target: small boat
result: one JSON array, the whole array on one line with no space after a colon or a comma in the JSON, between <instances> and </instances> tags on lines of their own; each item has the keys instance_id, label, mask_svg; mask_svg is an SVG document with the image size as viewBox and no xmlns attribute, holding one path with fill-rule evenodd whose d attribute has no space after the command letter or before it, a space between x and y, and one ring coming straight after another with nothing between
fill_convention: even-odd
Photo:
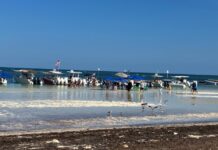
<instances>
[{"instance_id":1,"label":"small boat","mask_svg":"<svg viewBox=\"0 0 218 150\"><path fill-rule=\"evenodd\" d=\"M81 86L81 85L86 86L87 84L87 83L86 79L79 78L81 77L79 76L83 73L82 72L78 72L73 70L71 70L67 72L71 75L68 77L68 82L70 86L71 84L71 86L73 85L76 86L74 85Z\"/></svg>"},{"instance_id":2,"label":"small boat","mask_svg":"<svg viewBox=\"0 0 218 150\"><path fill-rule=\"evenodd\" d=\"M77 72L73 70L71 70L67 72L71 75L70 76L69 78L70 82L74 82L80 80L81 80L80 75L83 73L81 72Z\"/></svg>"},{"instance_id":3,"label":"small boat","mask_svg":"<svg viewBox=\"0 0 218 150\"><path fill-rule=\"evenodd\" d=\"M6 78L9 78L7 77L12 76L7 74L6 74L0 70L0 85L6 85L8 83Z\"/></svg>"},{"instance_id":4,"label":"small boat","mask_svg":"<svg viewBox=\"0 0 218 150\"><path fill-rule=\"evenodd\" d=\"M114 75L122 78L127 78L129 75L123 72L119 72Z\"/></svg>"},{"instance_id":5,"label":"small boat","mask_svg":"<svg viewBox=\"0 0 218 150\"><path fill-rule=\"evenodd\" d=\"M172 83L172 80L170 79L163 79L163 84L164 88L169 89L170 89L170 83Z\"/></svg>"},{"instance_id":6,"label":"small boat","mask_svg":"<svg viewBox=\"0 0 218 150\"><path fill-rule=\"evenodd\" d=\"M43 83L46 85L68 85L68 78L66 77L61 77L59 76L63 74L63 73L54 69L54 70L47 72L44 73L47 75L47 76L43 78Z\"/></svg>"},{"instance_id":7,"label":"small boat","mask_svg":"<svg viewBox=\"0 0 218 150\"><path fill-rule=\"evenodd\" d=\"M13 70L18 73L19 73L19 75L15 77L15 80L17 83L29 85L33 85L33 83L34 85L33 80L35 76L34 75L35 71L31 70L24 70L20 69L22 70Z\"/></svg>"},{"instance_id":8,"label":"small boat","mask_svg":"<svg viewBox=\"0 0 218 150\"><path fill-rule=\"evenodd\" d=\"M6 85L7 83L7 79L3 78L0 77L0 85Z\"/></svg>"},{"instance_id":9,"label":"small boat","mask_svg":"<svg viewBox=\"0 0 218 150\"><path fill-rule=\"evenodd\" d=\"M202 83L209 85L216 85L214 86L218 85L218 80L213 79L209 79L207 80L206 80Z\"/></svg>"},{"instance_id":10,"label":"small boat","mask_svg":"<svg viewBox=\"0 0 218 150\"><path fill-rule=\"evenodd\" d=\"M162 88L163 86L163 82L160 78L164 77L162 76L157 73L152 76L154 79L152 82L152 87L157 88Z\"/></svg>"},{"instance_id":11,"label":"small boat","mask_svg":"<svg viewBox=\"0 0 218 150\"><path fill-rule=\"evenodd\" d=\"M170 87L173 89L185 89L190 88L191 85L189 81L187 81L187 78L189 78L189 76L172 76L173 79L171 83L170 82Z\"/></svg>"}]
</instances>

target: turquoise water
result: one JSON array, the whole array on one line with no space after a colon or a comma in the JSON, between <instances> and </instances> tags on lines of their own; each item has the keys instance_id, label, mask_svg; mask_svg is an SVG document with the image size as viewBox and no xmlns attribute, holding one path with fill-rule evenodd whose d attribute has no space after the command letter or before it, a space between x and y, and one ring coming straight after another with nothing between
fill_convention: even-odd
<instances>
[{"instance_id":1,"label":"turquoise water","mask_svg":"<svg viewBox=\"0 0 218 150\"><path fill-rule=\"evenodd\" d=\"M218 86L212 85L199 85L199 92L195 95L191 94L190 90L166 91L168 90L151 89L142 92L136 91L128 92L124 90L119 90L115 91L111 90L102 90L99 88L90 88L86 87L76 88L71 88L64 86L25 86L13 83L13 79L7 86L0 86L0 129L1 133L10 132L43 130L47 131L52 130L99 128L115 127L132 125L147 124L169 124L176 123L209 122L218 122ZM215 79L217 76L191 76L190 78L194 80ZM140 104L144 102L159 106L153 110L148 107L144 107ZM113 72L100 72L98 77L102 77L114 74ZM139 74L145 76L149 77L149 74Z\"/></svg>"}]
</instances>

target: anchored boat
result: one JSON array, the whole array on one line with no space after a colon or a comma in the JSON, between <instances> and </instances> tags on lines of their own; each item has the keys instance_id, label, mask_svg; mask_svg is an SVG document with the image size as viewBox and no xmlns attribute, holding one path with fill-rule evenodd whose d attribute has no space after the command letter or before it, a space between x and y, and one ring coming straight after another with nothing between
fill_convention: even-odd
<instances>
[{"instance_id":1,"label":"anchored boat","mask_svg":"<svg viewBox=\"0 0 218 150\"><path fill-rule=\"evenodd\" d=\"M171 88L174 89L185 89L190 88L191 85L190 82L186 79L190 77L188 76L172 76L173 79L171 83L170 84Z\"/></svg>"}]
</instances>

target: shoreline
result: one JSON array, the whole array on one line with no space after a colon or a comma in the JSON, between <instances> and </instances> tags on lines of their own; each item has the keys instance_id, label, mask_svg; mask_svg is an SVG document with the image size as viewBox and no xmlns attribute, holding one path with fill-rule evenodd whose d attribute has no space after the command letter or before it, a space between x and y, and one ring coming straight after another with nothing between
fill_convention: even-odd
<instances>
[{"instance_id":1,"label":"shoreline","mask_svg":"<svg viewBox=\"0 0 218 150\"><path fill-rule=\"evenodd\" d=\"M22 149L103 149L164 149L218 149L218 122L215 123L208 123L186 124L165 125L151 126L135 126L116 128L96 129L72 130L63 130L61 131L55 130L51 132L36 132L5 135L0 135L0 149L15 149L13 148Z\"/></svg>"},{"instance_id":2,"label":"shoreline","mask_svg":"<svg viewBox=\"0 0 218 150\"><path fill-rule=\"evenodd\" d=\"M29 135L36 134L50 134L57 133L74 132L94 131L108 130L118 129L126 129L137 128L141 129L152 128L158 128L156 129L162 128L175 127L175 128L179 127L183 127L200 126L218 126L218 122L202 122L196 123L198 122L195 122L191 123L183 123L185 124L179 123L175 123L167 124L169 123L163 124L154 124L148 125L150 124L141 125L143 124L135 125L127 125L112 127L108 127L90 128L77 128L59 129L46 129L27 131L0 131L0 137L9 136Z\"/></svg>"}]
</instances>

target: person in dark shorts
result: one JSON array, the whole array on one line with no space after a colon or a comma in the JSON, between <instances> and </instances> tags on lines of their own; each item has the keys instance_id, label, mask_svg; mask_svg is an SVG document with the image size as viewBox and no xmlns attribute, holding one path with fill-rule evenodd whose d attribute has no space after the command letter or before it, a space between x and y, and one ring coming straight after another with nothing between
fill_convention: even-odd
<instances>
[{"instance_id":1,"label":"person in dark shorts","mask_svg":"<svg viewBox=\"0 0 218 150\"><path fill-rule=\"evenodd\" d=\"M196 94L197 92L197 84L195 80L192 84L192 94Z\"/></svg>"}]
</instances>

